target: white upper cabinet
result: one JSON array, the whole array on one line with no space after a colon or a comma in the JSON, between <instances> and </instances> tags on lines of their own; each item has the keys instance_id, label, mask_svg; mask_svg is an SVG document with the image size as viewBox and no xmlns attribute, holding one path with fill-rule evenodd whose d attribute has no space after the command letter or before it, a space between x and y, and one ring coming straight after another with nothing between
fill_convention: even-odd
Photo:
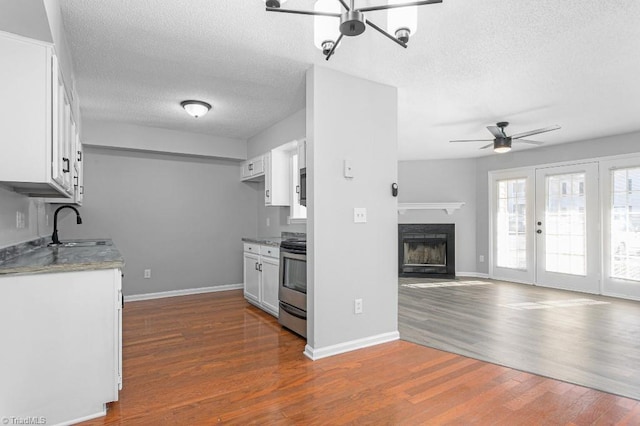
<instances>
[{"instance_id":1,"label":"white upper cabinet","mask_svg":"<svg viewBox=\"0 0 640 426\"><path fill-rule=\"evenodd\" d=\"M305 169L306 167L306 141L307 140L303 139L299 141L298 141L297 145L298 155L298 168L301 169Z\"/></svg>"},{"instance_id":2,"label":"white upper cabinet","mask_svg":"<svg viewBox=\"0 0 640 426\"><path fill-rule=\"evenodd\" d=\"M67 198L73 196L72 152L77 129L71 113L73 109L67 92L51 45L6 33L0 33L0 57L2 61L0 68L0 158L0 182L16 191L30 196Z\"/></svg>"},{"instance_id":3,"label":"white upper cabinet","mask_svg":"<svg viewBox=\"0 0 640 426\"><path fill-rule=\"evenodd\" d=\"M264 176L265 172L265 165L263 156L260 156L246 161L241 164L241 180L253 180L260 177Z\"/></svg>"},{"instance_id":4,"label":"white upper cabinet","mask_svg":"<svg viewBox=\"0 0 640 426\"><path fill-rule=\"evenodd\" d=\"M290 159L291 150L284 149L278 147L265 155L265 205L270 206L290 206L291 202L291 193L290 188L291 184L290 171L291 164Z\"/></svg>"}]
</instances>

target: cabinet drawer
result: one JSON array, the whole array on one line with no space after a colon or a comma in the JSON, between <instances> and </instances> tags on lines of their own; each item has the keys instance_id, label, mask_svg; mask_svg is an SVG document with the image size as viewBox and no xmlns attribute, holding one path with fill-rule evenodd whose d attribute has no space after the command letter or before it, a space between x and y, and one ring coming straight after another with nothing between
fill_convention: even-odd
<instances>
[{"instance_id":1,"label":"cabinet drawer","mask_svg":"<svg viewBox=\"0 0 640 426\"><path fill-rule=\"evenodd\" d=\"M279 248L271 246L261 246L260 248L260 252L262 256L277 258L279 258Z\"/></svg>"},{"instance_id":2,"label":"cabinet drawer","mask_svg":"<svg viewBox=\"0 0 640 426\"><path fill-rule=\"evenodd\" d=\"M244 250L245 252L249 252L257 254L260 254L260 245L252 243L244 243Z\"/></svg>"}]
</instances>

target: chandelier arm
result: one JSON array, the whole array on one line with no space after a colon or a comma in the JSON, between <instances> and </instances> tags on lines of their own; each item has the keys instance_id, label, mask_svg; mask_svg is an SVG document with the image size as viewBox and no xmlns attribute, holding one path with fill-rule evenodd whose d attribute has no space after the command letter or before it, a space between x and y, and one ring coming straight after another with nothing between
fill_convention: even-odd
<instances>
[{"instance_id":1,"label":"chandelier arm","mask_svg":"<svg viewBox=\"0 0 640 426\"><path fill-rule=\"evenodd\" d=\"M407 44L393 36L367 19L366 20L366 24L367 24L388 38L405 48L407 48Z\"/></svg>"},{"instance_id":2,"label":"chandelier arm","mask_svg":"<svg viewBox=\"0 0 640 426\"><path fill-rule=\"evenodd\" d=\"M348 6L344 0L339 0L339 1L346 10L349 11L351 10L349 6Z\"/></svg>"},{"instance_id":3,"label":"chandelier arm","mask_svg":"<svg viewBox=\"0 0 640 426\"><path fill-rule=\"evenodd\" d=\"M390 4L377 6L367 7L357 9L357 11L362 12L376 11L397 8L409 7L414 6L419 6L431 4L442 3L443 0L423 0L417 1L407 3L395 4Z\"/></svg>"},{"instance_id":4,"label":"chandelier arm","mask_svg":"<svg viewBox=\"0 0 640 426\"><path fill-rule=\"evenodd\" d=\"M326 57L326 60L327 62L334 53L342 38L343 38L343 34L340 34L340 35L334 44L332 48L329 52Z\"/></svg>"},{"instance_id":5,"label":"chandelier arm","mask_svg":"<svg viewBox=\"0 0 640 426\"><path fill-rule=\"evenodd\" d=\"M341 14L337 13L321 12L311 11L297 10L277 8L273 8L267 7L265 11L275 12L295 14L309 15L318 16L324 16L340 18Z\"/></svg>"}]
</instances>

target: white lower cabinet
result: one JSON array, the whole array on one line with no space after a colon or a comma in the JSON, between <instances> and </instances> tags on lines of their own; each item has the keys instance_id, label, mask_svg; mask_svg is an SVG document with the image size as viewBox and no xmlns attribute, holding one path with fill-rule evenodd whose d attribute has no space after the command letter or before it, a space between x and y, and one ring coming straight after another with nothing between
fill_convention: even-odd
<instances>
[{"instance_id":1,"label":"white lower cabinet","mask_svg":"<svg viewBox=\"0 0 640 426\"><path fill-rule=\"evenodd\" d=\"M68 424L106 414L105 404L117 400L122 383L122 281L120 268L99 270L26 275L0 276L0 336L2 340L2 360L0 367L0 413L23 419L45 417L48 424Z\"/></svg>"},{"instance_id":2,"label":"white lower cabinet","mask_svg":"<svg viewBox=\"0 0 640 426\"><path fill-rule=\"evenodd\" d=\"M244 272L244 297L251 303L269 313L277 317L279 309L278 289L279 281L279 249L276 247L249 243L245 243L243 256Z\"/></svg>"}]
</instances>

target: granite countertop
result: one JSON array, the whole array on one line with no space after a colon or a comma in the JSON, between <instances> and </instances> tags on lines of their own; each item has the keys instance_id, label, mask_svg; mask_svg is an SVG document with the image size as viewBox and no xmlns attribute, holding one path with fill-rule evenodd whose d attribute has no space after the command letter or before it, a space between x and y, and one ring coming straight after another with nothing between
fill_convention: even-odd
<instances>
[{"instance_id":1,"label":"granite countertop","mask_svg":"<svg viewBox=\"0 0 640 426\"><path fill-rule=\"evenodd\" d=\"M31 274L96 270L122 268L124 264L123 257L111 240L104 239L94 240L79 240L65 241L65 243L75 243L75 246L62 246L48 247L43 238L38 240L2 250L9 253L0 263L0 276L16 274ZM91 241L101 241L105 244L91 245ZM0 260L4 257L0 253Z\"/></svg>"},{"instance_id":2,"label":"granite countertop","mask_svg":"<svg viewBox=\"0 0 640 426\"><path fill-rule=\"evenodd\" d=\"M291 232L283 231L279 237L243 237L242 240L244 242L257 244L270 246L279 247L281 242L288 239L293 238L302 239L306 239L306 233Z\"/></svg>"},{"instance_id":3,"label":"granite countertop","mask_svg":"<svg viewBox=\"0 0 640 426\"><path fill-rule=\"evenodd\" d=\"M286 238L280 237L257 237L253 238L249 237L243 237L242 240L244 242L257 244L269 246L279 247L281 242Z\"/></svg>"}]
</instances>

